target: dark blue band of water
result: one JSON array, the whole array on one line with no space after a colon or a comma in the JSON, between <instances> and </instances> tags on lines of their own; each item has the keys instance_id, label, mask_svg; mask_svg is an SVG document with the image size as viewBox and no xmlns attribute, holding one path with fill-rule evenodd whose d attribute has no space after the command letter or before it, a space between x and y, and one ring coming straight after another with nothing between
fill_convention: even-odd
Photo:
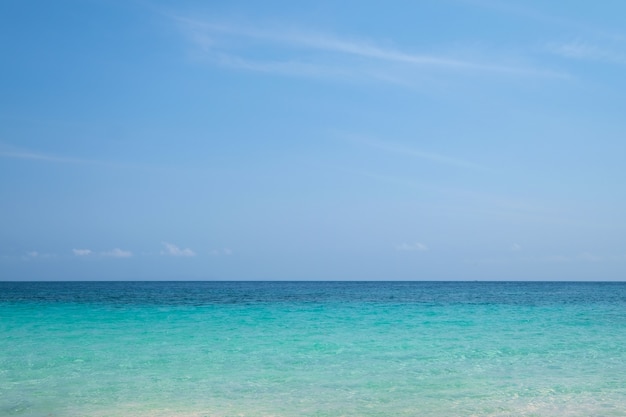
<instances>
[{"instance_id":1,"label":"dark blue band of water","mask_svg":"<svg viewBox=\"0 0 626 417\"><path fill-rule=\"evenodd\" d=\"M541 305L554 304L603 303L626 304L626 283L618 282L373 282L327 282L241 281L227 282L211 281L175 282L113 282L0 282L0 303L34 302L39 303L89 303L123 305L144 305L149 304L172 305L197 305L251 303L320 303L337 302L458 304L490 304Z\"/></svg>"}]
</instances>

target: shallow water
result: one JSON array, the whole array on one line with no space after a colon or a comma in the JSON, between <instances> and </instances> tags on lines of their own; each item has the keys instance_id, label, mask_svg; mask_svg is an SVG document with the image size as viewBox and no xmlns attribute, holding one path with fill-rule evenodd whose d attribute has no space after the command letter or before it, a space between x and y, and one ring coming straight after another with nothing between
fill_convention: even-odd
<instances>
[{"instance_id":1,"label":"shallow water","mask_svg":"<svg viewBox=\"0 0 626 417\"><path fill-rule=\"evenodd\" d=\"M302 416L626 416L626 283L312 282L178 282L20 283L0 282L0 416Z\"/></svg>"}]
</instances>

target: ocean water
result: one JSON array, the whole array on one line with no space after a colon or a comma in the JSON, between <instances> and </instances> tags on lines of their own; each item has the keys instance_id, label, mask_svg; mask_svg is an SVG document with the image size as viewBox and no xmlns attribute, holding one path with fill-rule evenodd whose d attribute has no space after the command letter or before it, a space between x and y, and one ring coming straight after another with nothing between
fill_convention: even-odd
<instances>
[{"instance_id":1,"label":"ocean water","mask_svg":"<svg viewBox=\"0 0 626 417\"><path fill-rule=\"evenodd\" d=\"M626 283L444 282L163 282L22 283L0 282L0 416L44 417L121 416L486 416L626 416Z\"/></svg>"}]
</instances>

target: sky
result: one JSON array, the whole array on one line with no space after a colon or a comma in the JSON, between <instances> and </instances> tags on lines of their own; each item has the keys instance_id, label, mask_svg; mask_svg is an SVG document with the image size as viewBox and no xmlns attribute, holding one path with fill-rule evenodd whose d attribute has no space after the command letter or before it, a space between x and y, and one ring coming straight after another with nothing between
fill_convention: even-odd
<instances>
[{"instance_id":1,"label":"sky","mask_svg":"<svg viewBox=\"0 0 626 417\"><path fill-rule=\"evenodd\" d=\"M534 0L313 1L5 0L0 5L0 280L626 280L626 28L626 4L622 0L550 2Z\"/></svg>"}]
</instances>

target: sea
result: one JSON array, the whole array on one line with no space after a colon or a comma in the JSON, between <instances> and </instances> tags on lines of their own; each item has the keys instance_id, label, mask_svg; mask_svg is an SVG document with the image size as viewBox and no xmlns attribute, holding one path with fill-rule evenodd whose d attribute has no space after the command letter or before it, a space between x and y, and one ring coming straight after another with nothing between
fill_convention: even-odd
<instances>
[{"instance_id":1,"label":"sea","mask_svg":"<svg viewBox=\"0 0 626 417\"><path fill-rule=\"evenodd\" d=\"M0 282L0 417L73 417L338 416L588 416L626 416L626 283L591 282Z\"/></svg>"}]
</instances>

